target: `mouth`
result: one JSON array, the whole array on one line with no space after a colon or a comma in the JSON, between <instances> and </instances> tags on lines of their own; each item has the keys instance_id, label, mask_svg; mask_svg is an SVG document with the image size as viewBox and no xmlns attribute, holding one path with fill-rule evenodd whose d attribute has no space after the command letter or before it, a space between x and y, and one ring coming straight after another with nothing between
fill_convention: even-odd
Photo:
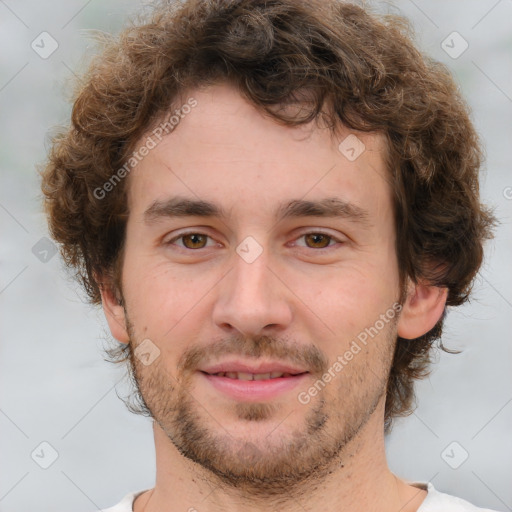
<instances>
[{"instance_id":1,"label":"mouth","mask_svg":"<svg viewBox=\"0 0 512 512\"><path fill-rule=\"evenodd\" d=\"M212 373L206 373L207 375L211 375L219 377L226 377L232 379L248 381L255 380L264 380L282 378L286 378L298 375L302 375L302 373L308 373L305 372L294 374L287 372L278 372L258 373L236 372L219 372L211 374Z\"/></svg>"},{"instance_id":2,"label":"mouth","mask_svg":"<svg viewBox=\"0 0 512 512\"><path fill-rule=\"evenodd\" d=\"M256 365L238 362L224 363L202 369L199 372L210 386L214 390L231 399L247 402L259 402L271 400L291 391L306 379L309 374L306 370L277 363L267 363Z\"/></svg>"}]
</instances>

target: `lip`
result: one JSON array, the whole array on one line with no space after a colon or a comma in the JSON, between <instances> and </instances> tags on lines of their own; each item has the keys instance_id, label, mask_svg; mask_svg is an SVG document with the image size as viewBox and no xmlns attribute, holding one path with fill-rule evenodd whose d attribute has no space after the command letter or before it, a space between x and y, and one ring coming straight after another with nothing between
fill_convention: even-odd
<instances>
[{"instance_id":1,"label":"lip","mask_svg":"<svg viewBox=\"0 0 512 512\"><path fill-rule=\"evenodd\" d=\"M255 402L268 401L294 389L308 377L309 373L304 373L287 377L281 377L263 380L252 380L248 381L235 379L227 377L211 375L203 372L199 372L210 384L214 388L231 398L239 401L250 402Z\"/></svg>"},{"instance_id":2,"label":"lip","mask_svg":"<svg viewBox=\"0 0 512 512\"><path fill-rule=\"evenodd\" d=\"M236 360L232 361L227 361L208 366L200 369L203 373L212 374L223 372L239 372L256 374L277 372L288 373L295 375L301 374L307 372L307 369L297 367L276 361L262 361L257 364Z\"/></svg>"}]
</instances>

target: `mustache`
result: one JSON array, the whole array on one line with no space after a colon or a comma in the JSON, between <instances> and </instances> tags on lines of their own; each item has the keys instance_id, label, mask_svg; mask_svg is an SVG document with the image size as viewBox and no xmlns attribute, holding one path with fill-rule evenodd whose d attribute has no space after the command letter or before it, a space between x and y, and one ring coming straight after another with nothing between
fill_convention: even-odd
<instances>
[{"instance_id":1,"label":"mustache","mask_svg":"<svg viewBox=\"0 0 512 512\"><path fill-rule=\"evenodd\" d=\"M325 354L312 344L306 345L291 341L287 341L266 335L250 338L245 337L241 335L222 339L208 345L195 345L190 347L183 353L178 362L178 371L184 373L196 371L199 366L229 355L242 357L250 359L266 358L294 364L307 368L310 373L324 374L328 368L328 359Z\"/></svg>"}]
</instances>

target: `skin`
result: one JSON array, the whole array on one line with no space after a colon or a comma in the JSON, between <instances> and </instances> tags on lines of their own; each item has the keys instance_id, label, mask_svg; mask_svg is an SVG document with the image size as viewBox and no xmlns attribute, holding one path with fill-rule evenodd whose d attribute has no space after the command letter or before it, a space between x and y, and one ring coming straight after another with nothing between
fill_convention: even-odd
<instances>
[{"instance_id":1,"label":"skin","mask_svg":"<svg viewBox=\"0 0 512 512\"><path fill-rule=\"evenodd\" d=\"M134 512L163 512L169 510L227 511L292 510L416 511L427 493L396 477L387 467L383 433L386 382L397 335L411 339L428 332L442 316L447 290L409 282L402 312L389 322L305 405L296 398L299 392L308 390L364 330L373 324L400 299L391 192L384 163L385 145L381 134L357 134L367 149L354 161L348 161L337 146L351 132L342 128L336 137L314 123L294 128L281 126L248 103L232 86L222 84L188 92L183 98L194 97L198 105L132 171L127 179L129 214L122 274L123 306L117 302L109 282L104 283L101 299L113 337L136 348L146 338L161 352L149 366L132 356L131 364L144 402L152 413L157 462L156 487L135 500ZM299 387L258 404L238 401L221 393L198 371L200 367L235 355L250 361L281 361L301 364L310 371ZM296 199L320 200L334 195L367 211L366 225L344 218L300 217L276 222L272 214L280 202ZM150 225L144 221L144 211L155 201L176 195L218 203L230 213L226 219L194 217L161 218ZM264 251L249 264L235 250L247 236L252 236ZM201 239L177 238L186 231L209 236ZM319 231L333 238L314 238Z\"/></svg>"}]
</instances>

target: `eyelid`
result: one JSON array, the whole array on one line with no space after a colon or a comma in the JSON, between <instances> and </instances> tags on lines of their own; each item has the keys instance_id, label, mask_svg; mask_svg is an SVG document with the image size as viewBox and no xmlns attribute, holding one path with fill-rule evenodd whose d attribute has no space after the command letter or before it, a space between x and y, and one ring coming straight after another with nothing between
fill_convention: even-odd
<instances>
[{"instance_id":1,"label":"eyelid","mask_svg":"<svg viewBox=\"0 0 512 512\"><path fill-rule=\"evenodd\" d=\"M192 230L185 231L175 235L170 239L166 241L164 236L164 245L174 245L174 241L175 242L185 236L193 234L205 236L213 241L215 239L207 233L200 230L201 229L196 229ZM202 249L205 249L209 246L198 249L190 249L185 247L177 246L182 249L188 251L198 251Z\"/></svg>"},{"instance_id":2,"label":"eyelid","mask_svg":"<svg viewBox=\"0 0 512 512\"><path fill-rule=\"evenodd\" d=\"M322 229L313 229L307 228L307 230L298 233L294 235L294 241L303 237L309 234L321 234L328 237L335 242L343 244L348 241L335 236L331 233ZM179 239L188 235L195 234L205 236L213 241L215 239L207 233L198 229L195 230L189 230L175 235L169 240L164 242L164 245L172 245ZM321 248L313 248L305 246L298 246L300 247L317 252L321 252L327 250L332 249L336 244ZM196 249L191 249L177 245L179 248L189 252L196 252L208 248L208 246Z\"/></svg>"},{"instance_id":3,"label":"eyelid","mask_svg":"<svg viewBox=\"0 0 512 512\"><path fill-rule=\"evenodd\" d=\"M305 231L301 232L294 236L294 240L299 239L309 234L319 234L324 235L330 238L331 240L342 244L346 242L346 240L344 240L340 237L338 237L329 232L322 229L309 229L309 228ZM300 246L300 247L318 252L323 252L321 251L329 250L334 248L336 244L330 245L324 248L313 248L305 246Z\"/></svg>"}]
</instances>

